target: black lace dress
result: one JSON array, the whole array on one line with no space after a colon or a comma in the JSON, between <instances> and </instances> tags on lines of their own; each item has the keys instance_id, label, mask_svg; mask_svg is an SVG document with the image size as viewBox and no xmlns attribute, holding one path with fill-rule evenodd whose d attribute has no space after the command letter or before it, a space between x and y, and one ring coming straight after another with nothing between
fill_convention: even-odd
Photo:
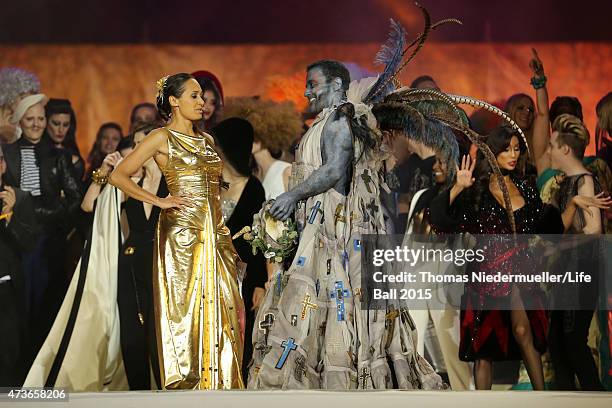
<instances>
[{"instance_id":1,"label":"black lace dress","mask_svg":"<svg viewBox=\"0 0 612 408\"><path fill-rule=\"evenodd\" d=\"M479 271L489 274L529 270L530 259L535 255L528 248L513 244L506 234L512 234L512 229L507 212L487 188L483 194L477 210L469 200L469 192L463 192L449 207L449 190L444 191L433 200L431 206L431 222L436 233L469 233L473 235L489 234L494 235L505 234L498 240L491 237L477 237L476 249L483 248L485 255L485 261L471 264L467 271ZM460 358L465 361L473 361L479 359L489 359L494 361L513 360L521 359L520 350L513 336L510 309L510 298L513 283L503 282L480 283L471 281L466 284L462 301L461 320ZM511 175L514 182L524 199L526 205L514 211L514 215L517 234L547 233L552 234L563 232L563 226L559 211L551 206L546 206L542 203L535 187L528 181ZM526 312L529 319L535 348L541 352L545 352L548 320L544 307L544 294L537 285L528 286L521 284L520 293L524 303L528 302L529 306ZM489 310L485 310L486 305L497 305Z\"/></svg>"}]
</instances>

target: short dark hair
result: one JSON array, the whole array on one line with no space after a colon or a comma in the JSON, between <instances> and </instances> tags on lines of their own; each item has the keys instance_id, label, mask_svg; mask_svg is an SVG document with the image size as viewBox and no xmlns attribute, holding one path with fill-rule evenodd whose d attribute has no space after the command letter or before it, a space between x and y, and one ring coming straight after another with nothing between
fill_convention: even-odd
<instances>
[{"instance_id":1,"label":"short dark hair","mask_svg":"<svg viewBox=\"0 0 612 408\"><path fill-rule=\"evenodd\" d=\"M308 65L306 70L307 72L314 68L318 68L322 71L326 78L328 82L336 78L340 78L342 82L342 87L344 91L348 90L350 82L350 74L347 68L341 63L337 61L331 60L320 60Z\"/></svg>"},{"instance_id":2,"label":"short dark hair","mask_svg":"<svg viewBox=\"0 0 612 408\"><path fill-rule=\"evenodd\" d=\"M562 114L569 114L583 120L582 106L578 98L570 96L558 96L552 103L549 110L549 118L551 123L554 123L557 117L558 117Z\"/></svg>"},{"instance_id":3,"label":"short dark hair","mask_svg":"<svg viewBox=\"0 0 612 408\"><path fill-rule=\"evenodd\" d=\"M410 85L410 88L417 88L418 85L423 82L430 81L436 83L434 79L431 76L427 75L421 75L414 79Z\"/></svg>"}]
</instances>

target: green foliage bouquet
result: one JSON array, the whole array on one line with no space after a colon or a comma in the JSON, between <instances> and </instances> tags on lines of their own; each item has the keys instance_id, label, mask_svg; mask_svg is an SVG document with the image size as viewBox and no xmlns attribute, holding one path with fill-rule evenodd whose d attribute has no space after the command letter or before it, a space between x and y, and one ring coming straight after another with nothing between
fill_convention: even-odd
<instances>
[{"instance_id":1,"label":"green foliage bouquet","mask_svg":"<svg viewBox=\"0 0 612 408\"><path fill-rule=\"evenodd\" d=\"M253 255L260 251L263 253L265 258L270 260L275 263L282 263L293 258L298 242L298 235L295 222L290 218L285 221L276 220L270 215L269 210L274 201L267 201L258 214L254 215L252 227L246 226L239 231L233 238L235 239L241 236L251 244Z\"/></svg>"}]
</instances>

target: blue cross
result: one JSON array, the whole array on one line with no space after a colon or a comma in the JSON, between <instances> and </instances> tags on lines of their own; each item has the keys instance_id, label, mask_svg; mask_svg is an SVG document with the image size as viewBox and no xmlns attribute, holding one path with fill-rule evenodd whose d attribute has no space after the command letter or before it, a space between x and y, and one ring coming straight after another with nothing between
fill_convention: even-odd
<instances>
[{"instance_id":1,"label":"blue cross","mask_svg":"<svg viewBox=\"0 0 612 408\"><path fill-rule=\"evenodd\" d=\"M297 346L294 342L294 338L289 337L288 340L283 341L280 346L284 348L284 349L282 354L275 367L277 369L281 369L284 365L291 350L297 350Z\"/></svg>"},{"instance_id":2,"label":"blue cross","mask_svg":"<svg viewBox=\"0 0 612 408\"><path fill-rule=\"evenodd\" d=\"M343 251L342 257L343 265L344 270L346 271L349 264L349 256L347 252L348 251Z\"/></svg>"},{"instance_id":3,"label":"blue cross","mask_svg":"<svg viewBox=\"0 0 612 408\"><path fill-rule=\"evenodd\" d=\"M321 202L319 201L317 201L311 211L308 221L309 224L313 224L316 217L318 211L320 211Z\"/></svg>"},{"instance_id":4,"label":"blue cross","mask_svg":"<svg viewBox=\"0 0 612 408\"><path fill-rule=\"evenodd\" d=\"M306 257L302 256L301 255L298 259L297 264L297 266L304 266L306 261Z\"/></svg>"},{"instance_id":5,"label":"blue cross","mask_svg":"<svg viewBox=\"0 0 612 408\"><path fill-rule=\"evenodd\" d=\"M354 250L357 251L361 251L361 243L359 239L354 239Z\"/></svg>"},{"instance_id":6,"label":"blue cross","mask_svg":"<svg viewBox=\"0 0 612 408\"><path fill-rule=\"evenodd\" d=\"M343 281L336 281L335 284L334 289L329 296L333 299L336 298L337 316L337 320L341 321L345 320L345 306L344 299L351 296L349 290L343 287Z\"/></svg>"},{"instance_id":7,"label":"blue cross","mask_svg":"<svg viewBox=\"0 0 612 408\"><path fill-rule=\"evenodd\" d=\"M281 295L282 289L282 277L280 273L278 273L275 287L276 287L276 293L279 297Z\"/></svg>"}]
</instances>

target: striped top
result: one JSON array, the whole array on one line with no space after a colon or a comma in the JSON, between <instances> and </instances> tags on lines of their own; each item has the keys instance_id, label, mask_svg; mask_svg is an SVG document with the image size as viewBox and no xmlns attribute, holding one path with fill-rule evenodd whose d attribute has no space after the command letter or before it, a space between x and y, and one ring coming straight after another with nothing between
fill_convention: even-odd
<instances>
[{"instance_id":1,"label":"striped top","mask_svg":"<svg viewBox=\"0 0 612 408\"><path fill-rule=\"evenodd\" d=\"M20 187L22 191L30 192L32 196L41 196L40 183L40 172L35 156L34 145L22 145L20 150L21 154L21 172Z\"/></svg>"}]
</instances>

